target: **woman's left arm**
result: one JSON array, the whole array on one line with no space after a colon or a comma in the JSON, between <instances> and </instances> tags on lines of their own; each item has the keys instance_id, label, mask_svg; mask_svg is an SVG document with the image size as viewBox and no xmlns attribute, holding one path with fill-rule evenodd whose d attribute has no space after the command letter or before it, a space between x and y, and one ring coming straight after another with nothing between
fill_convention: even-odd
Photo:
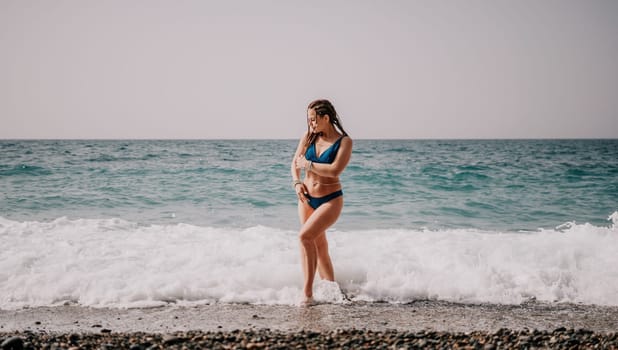
<instances>
[{"instance_id":1,"label":"woman's left arm","mask_svg":"<svg viewBox=\"0 0 618 350\"><path fill-rule=\"evenodd\" d=\"M343 171L349 162L351 156L353 143L351 137L344 137L341 141L340 147L338 151L337 155L335 159L332 164L322 163L312 163L310 171L315 173L318 175L326 177L338 177Z\"/></svg>"}]
</instances>

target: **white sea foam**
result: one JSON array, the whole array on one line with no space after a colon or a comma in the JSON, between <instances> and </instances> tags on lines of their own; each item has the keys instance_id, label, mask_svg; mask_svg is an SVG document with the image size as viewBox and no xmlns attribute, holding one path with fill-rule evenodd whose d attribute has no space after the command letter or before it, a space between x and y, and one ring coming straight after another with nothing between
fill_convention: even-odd
<instances>
[{"instance_id":1,"label":"white sea foam","mask_svg":"<svg viewBox=\"0 0 618 350\"><path fill-rule=\"evenodd\" d=\"M191 304L222 302L241 302L267 304L296 304L300 297L302 279L296 232L260 226L242 230L202 227L184 224L144 226L118 219L58 219L51 222L18 222L0 218L0 309L63 304L68 301L95 307L149 307L168 303ZM333 302L344 302L339 285L352 300L407 302L420 299L432 299L462 302L517 303L533 298L541 301L612 305L618 304L618 212L609 217L614 224L607 227L570 223L553 230L514 233L484 232L476 230L443 230L439 231L395 230L331 231L328 235L338 284L317 282L315 299Z\"/></svg>"}]
</instances>

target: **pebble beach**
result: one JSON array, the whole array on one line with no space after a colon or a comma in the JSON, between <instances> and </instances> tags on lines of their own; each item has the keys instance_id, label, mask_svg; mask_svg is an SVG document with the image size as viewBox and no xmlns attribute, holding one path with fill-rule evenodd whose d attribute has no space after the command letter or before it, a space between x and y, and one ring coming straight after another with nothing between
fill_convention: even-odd
<instances>
[{"instance_id":1,"label":"pebble beach","mask_svg":"<svg viewBox=\"0 0 618 350\"><path fill-rule=\"evenodd\" d=\"M293 333L267 330L238 330L230 332L203 332L199 331L179 332L165 335L145 333L120 333L54 334L29 332L16 335L1 334L7 339L2 342L2 349L191 349L367 349L448 348L459 349L560 348L613 349L618 348L618 337L617 333L605 334L596 334L592 331L560 328L553 331L515 331L502 329L494 333L478 332L463 333L433 332L374 331L368 330L338 330L327 332L302 331Z\"/></svg>"}]
</instances>

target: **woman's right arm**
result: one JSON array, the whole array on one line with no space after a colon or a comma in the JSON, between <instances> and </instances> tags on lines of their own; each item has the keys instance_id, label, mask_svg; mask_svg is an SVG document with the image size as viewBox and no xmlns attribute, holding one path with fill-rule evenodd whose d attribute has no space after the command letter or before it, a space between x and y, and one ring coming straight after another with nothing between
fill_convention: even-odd
<instances>
[{"instance_id":1,"label":"woman's right arm","mask_svg":"<svg viewBox=\"0 0 618 350\"><path fill-rule=\"evenodd\" d=\"M293 181L300 181L300 168L297 168L296 163L296 161L300 155L301 155L304 148L304 144L306 139L307 134L305 133L300 139L296 150L291 163L291 173Z\"/></svg>"},{"instance_id":2,"label":"woman's right arm","mask_svg":"<svg viewBox=\"0 0 618 350\"><path fill-rule=\"evenodd\" d=\"M307 190L300 177L300 168L296 165L297 160L301 155L304 149L304 146L307 134L305 134L300 140L293 158L291 164L291 173L293 181L293 186L299 201L305 201L307 200L303 194L307 194ZM304 154L303 157L304 160Z\"/></svg>"}]
</instances>

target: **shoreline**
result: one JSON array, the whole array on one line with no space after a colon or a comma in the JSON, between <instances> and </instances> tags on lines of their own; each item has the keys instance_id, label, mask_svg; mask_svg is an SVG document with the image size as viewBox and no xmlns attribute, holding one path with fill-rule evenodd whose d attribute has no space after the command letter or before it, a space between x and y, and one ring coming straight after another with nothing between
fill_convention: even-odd
<instances>
[{"instance_id":1,"label":"shoreline","mask_svg":"<svg viewBox=\"0 0 618 350\"><path fill-rule=\"evenodd\" d=\"M70 305L66 306L40 307L15 310L0 310L0 332L99 333L103 330L114 332L170 333L197 330L208 332L267 329L284 332L297 332L301 330L319 332L329 332L344 329L361 329L375 331L395 330L399 331L472 332L495 332L501 329L519 331L530 330L549 331L563 327L567 329L583 329L599 333L610 333L618 331L618 307L559 303L552 304L533 302L517 305L465 304L437 301L419 301L407 304L372 303L356 302L341 304L321 304L307 308L281 305L215 304L195 306L177 306L173 305L151 308L116 309L110 308L94 308Z\"/></svg>"},{"instance_id":2,"label":"shoreline","mask_svg":"<svg viewBox=\"0 0 618 350\"><path fill-rule=\"evenodd\" d=\"M532 302L519 305L465 304L434 301L419 301L408 304L369 303L322 304L306 308L279 305L275 306L243 304L216 304L188 307L170 305L156 308L116 309L69 306L26 308L18 310L0 310L0 349L134 349L289 349L323 348L340 349L460 348L495 350L515 348L557 348L618 349L618 307L574 304L548 304Z\"/></svg>"}]
</instances>

